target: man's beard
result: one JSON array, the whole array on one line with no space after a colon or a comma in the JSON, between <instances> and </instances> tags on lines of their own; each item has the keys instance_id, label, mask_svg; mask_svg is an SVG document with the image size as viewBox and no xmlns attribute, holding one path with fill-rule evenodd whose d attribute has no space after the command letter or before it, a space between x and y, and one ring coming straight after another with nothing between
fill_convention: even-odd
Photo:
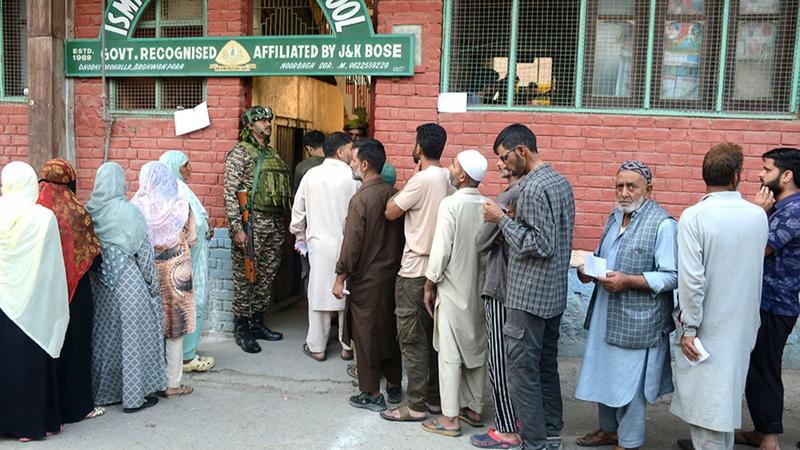
<instances>
[{"instance_id":1,"label":"man's beard","mask_svg":"<svg viewBox=\"0 0 800 450\"><path fill-rule=\"evenodd\" d=\"M353 172L353 179L357 181L363 181L363 172L359 169L355 169Z\"/></svg>"},{"instance_id":2,"label":"man's beard","mask_svg":"<svg viewBox=\"0 0 800 450\"><path fill-rule=\"evenodd\" d=\"M624 207L618 200L616 203L617 207L625 214L630 214L636 211L642 207L646 200L645 197L640 197L639 199L632 202L628 205Z\"/></svg>"},{"instance_id":3,"label":"man's beard","mask_svg":"<svg viewBox=\"0 0 800 450\"><path fill-rule=\"evenodd\" d=\"M451 185L457 189L458 189L459 186L458 183L453 176L452 173L448 173L448 180Z\"/></svg>"},{"instance_id":4,"label":"man's beard","mask_svg":"<svg viewBox=\"0 0 800 450\"><path fill-rule=\"evenodd\" d=\"M779 182L779 178L777 178L769 182L762 182L762 186L767 187L773 194L776 197L780 196L783 192L783 188L780 186Z\"/></svg>"}]
</instances>

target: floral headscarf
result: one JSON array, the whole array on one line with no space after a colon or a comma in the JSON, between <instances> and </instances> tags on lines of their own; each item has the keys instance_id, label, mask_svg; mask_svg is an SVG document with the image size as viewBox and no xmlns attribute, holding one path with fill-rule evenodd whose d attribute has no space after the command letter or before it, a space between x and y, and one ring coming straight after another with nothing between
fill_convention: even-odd
<instances>
[{"instance_id":1,"label":"floral headscarf","mask_svg":"<svg viewBox=\"0 0 800 450\"><path fill-rule=\"evenodd\" d=\"M165 164L156 161L152 161L145 164L141 169L139 177L139 189L130 201L141 210L147 224L150 241L154 247L172 248L179 244L180 233L188 220L189 208L189 203L178 195L178 186L176 177Z\"/></svg>"},{"instance_id":2,"label":"floral headscarf","mask_svg":"<svg viewBox=\"0 0 800 450\"><path fill-rule=\"evenodd\" d=\"M41 179L39 183L39 190L38 203L43 206L53 211L57 219L61 242L62 252L64 259L69 297L71 301L80 280L92 265L95 259L100 253L100 243L94 231L92 220L89 214L75 195L72 189L76 180L76 174L70 163L63 159L52 159L44 164L41 171Z\"/></svg>"}]
</instances>

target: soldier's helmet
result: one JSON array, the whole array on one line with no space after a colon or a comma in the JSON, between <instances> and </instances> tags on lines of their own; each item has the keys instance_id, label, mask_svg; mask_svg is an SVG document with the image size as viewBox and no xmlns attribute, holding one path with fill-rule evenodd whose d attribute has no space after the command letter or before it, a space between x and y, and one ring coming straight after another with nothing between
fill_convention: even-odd
<instances>
[{"instance_id":1,"label":"soldier's helmet","mask_svg":"<svg viewBox=\"0 0 800 450\"><path fill-rule=\"evenodd\" d=\"M258 120L267 119L272 120L274 116L272 109L268 105L267 107L261 106L254 106L244 111L241 120L242 127L244 128Z\"/></svg>"}]
</instances>

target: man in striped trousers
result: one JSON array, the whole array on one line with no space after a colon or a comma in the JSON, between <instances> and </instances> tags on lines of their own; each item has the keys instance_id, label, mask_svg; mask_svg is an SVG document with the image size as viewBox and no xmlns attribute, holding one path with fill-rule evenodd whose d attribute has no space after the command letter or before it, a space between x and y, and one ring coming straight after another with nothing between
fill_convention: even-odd
<instances>
[{"instance_id":1,"label":"man in striped trousers","mask_svg":"<svg viewBox=\"0 0 800 450\"><path fill-rule=\"evenodd\" d=\"M488 346L488 367L489 377L492 387L492 396L496 413L495 428L490 428L487 433L472 435L471 444L480 448L506 448L520 445L515 416L507 386L504 346L503 327L506 317L506 310L504 304L508 258L507 245L504 241L503 234L496 223L485 222L476 240L479 250L488 253L485 284L482 293L485 305ZM517 180L509 171L503 159L499 157L497 164L501 177L507 180L509 184L505 191L498 196L496 202L513 218L515 204L520 192Z\"/></svg>"}]
</instances>

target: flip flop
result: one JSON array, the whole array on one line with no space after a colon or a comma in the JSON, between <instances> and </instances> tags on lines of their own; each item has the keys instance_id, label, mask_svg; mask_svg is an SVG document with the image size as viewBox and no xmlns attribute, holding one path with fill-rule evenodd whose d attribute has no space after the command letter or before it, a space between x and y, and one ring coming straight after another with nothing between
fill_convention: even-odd
<instances>
[{"instance_id":1,"label":"flip flop","mask_svg":"<svg viewBox=\"0 0 800 450\"><path fill-rule=\"evenodd\" d=\"M425 420L428 417L426 416L419 418L414 417L410 415L409 409L407 405L404 405L389 411L384 411L380 413L380 417L388 421L399 422L420 422ZM391 415L391 413L396 410L399 413L400 417L398 418Z\"/></svg>"},{"instance_id":2,"label":"flip flop","mask_svg":"<svg viewBox=\"0 0 800 450\"><path fill-rule=\"evenodd\" d=\"M326 360L326 355L321 356L321 357L316 355L312 352L310 350L307 344L303 343L303 350L304 354L305 354L311 358L319 362L322 362Z\"/></svg>"},{"instance_id":3,"label":"flip flop","mask_svg":"<svg viewBox=\"0 0 800 450\"><path fill-rule=\"evenodd\" d=\"M432 433L450 437L459 437L462 433L461 429L453 430L446 429L444 426L439 423L437 419L432 419L431 421L422 423L421 425L424 430Z\"/></svg>"}]
</instances>

